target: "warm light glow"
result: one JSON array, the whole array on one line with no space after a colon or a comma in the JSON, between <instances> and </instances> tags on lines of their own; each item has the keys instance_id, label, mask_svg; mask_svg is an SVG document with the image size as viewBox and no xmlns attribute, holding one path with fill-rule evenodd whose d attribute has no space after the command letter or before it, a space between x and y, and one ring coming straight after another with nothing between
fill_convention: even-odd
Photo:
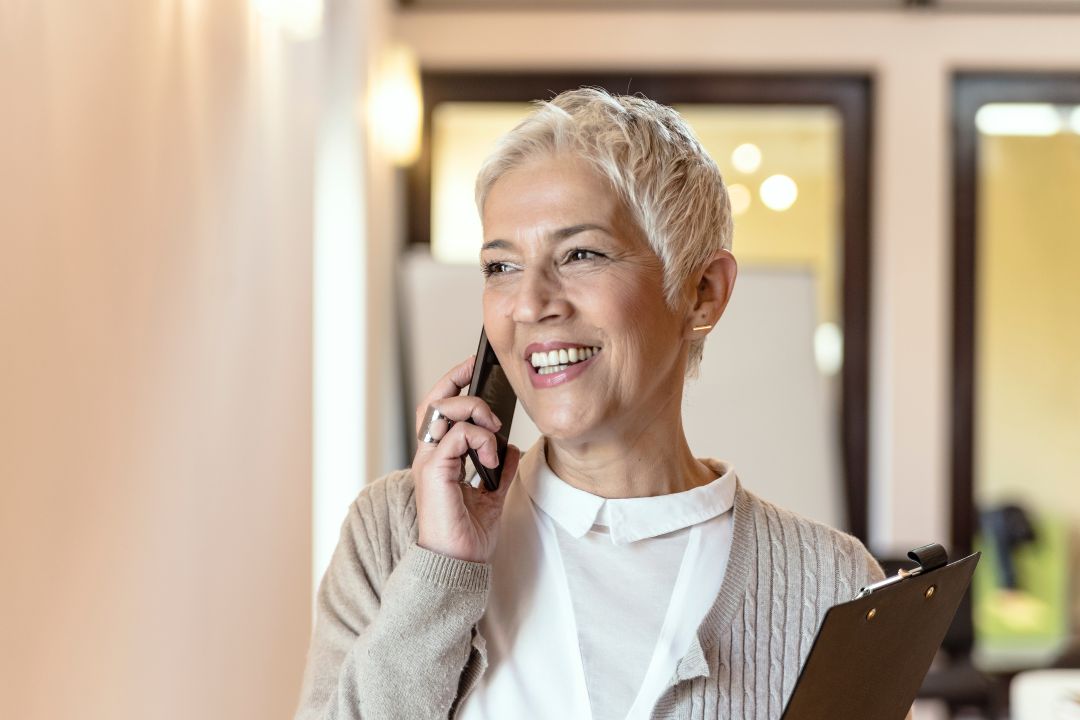
<instances>
[{"instance_id":1,"label":"warm light glow","mask_svg":"<svg viewBox=\"0 0 1080 720\"><path fill-rule=\"evenodd\" d=\"M396 165L409 165L416 160L420 151L422 120L422 100L417 60L411 50L399 44L388 51L381 62L368 103L368 114L374 145Z\"/></svg>"},{"instance_id":2,"label":"warm light glow","mask_svg":"<svg viewBox=\"0 0 1080 720\"><path fill-rule=\"evenodd\" d=\"M739 184L734 184L728 187L728 192L732 213L735 216L743 215L749 208L752 202L752 193L745 185Z\"/></svg>"},{"instance_id":3,"label":"warm light glow","mask_svg":"<svg viewBox=\"0 0 1080 720\"><path fill-rule=\"evenodd\" d=\"M1077 134L1080 134L1080 106L1078 106L1072 110L1070 117L1069 124L1072 131Z\"/></svg>"},{"instance_id":4,"label":"warm light glow","mask_svg":"<svg viewBox=\"0 0 1080 720\"><path fill-rule=\"evenodd\" d=\"M816 363L820 372L824 375L829 376L836 375L841 369L843 362L843 337L842 332L836 323L826 322L817 326L814 335L814 352Z\"/></svg>"},{"instance_id":5,"label":"warm light glow","mask_svg":"<svg viewBox=\"0 0 1080 720\"><path fill-rule=\"evenodd\" d=\"M759 194L763 203L769 208L775 211L784 211L790 208L796 200L798 195L798 189L796 183L786 175L778 174L770 177L763 181L759 189Z\"/></svg>"},{"instance_id":6,"label":"warm light glow","mask_svg":"<svg viewBox=\"0 0 1080 720\"><path fill-rule=\"evenodd\" d=\"M731 156L732 163L737 171L748 174L755 172L759 169L762 161L762 154L759 148L755 145L751 143L744 143L735 148Z\"/></svg>"},{"instance_id":7,"label":"warm light glow","mask_svg":"<svg viewBox=\"0 0 1080 720\"><path fill-rule=\"evenodd\" d=\"M323 18L323 0L251 0L254 10L258 15L298 40L308 40L316 37L321 33Z\"/></svg>"},{"instance_id":8,"label":"warm light glow","mask_svg":"<svg viewBox=\"0 0 1080 720\"><path fill-rule=\"evenodd\" d=\"M985 135L1012 136L1048 136L1056 134L1062 130L1062 115L1052 104L1018 103L993 103L982 106L976 113L976 124L979 132Z\"/></svg>"}]
</instances>

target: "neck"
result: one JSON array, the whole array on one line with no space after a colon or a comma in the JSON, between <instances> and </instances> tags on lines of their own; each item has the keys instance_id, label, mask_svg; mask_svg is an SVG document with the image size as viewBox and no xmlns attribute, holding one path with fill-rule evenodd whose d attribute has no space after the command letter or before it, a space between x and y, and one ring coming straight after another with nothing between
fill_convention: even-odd
<instances>
[{"instance_id":1,"label":"neck","mask_svg":"<svg viewBox=\"0 0 1080 720\"><path fill-rule=\"evenodd\" d=\"M546 438L546 459L551 470L565 482L579 489L608 499L656 496L689 490L715 480L715 472L692 456L681 424L680 402L669 403L670 408L651 421L598 440L575 442Z\"/></svg>"}]
</instances>

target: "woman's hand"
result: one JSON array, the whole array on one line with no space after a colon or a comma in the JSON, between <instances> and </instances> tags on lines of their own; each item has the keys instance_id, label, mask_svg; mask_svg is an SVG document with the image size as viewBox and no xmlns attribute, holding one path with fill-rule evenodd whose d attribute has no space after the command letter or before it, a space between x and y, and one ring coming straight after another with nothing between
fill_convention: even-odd
<instances>
[{"instance_id":1,"label":"woman's hand","mask_svg":"<svg viewBox=\"0 0 1080 720\"><path fill-rule=\"evenodd\" d=\"M476 358L470 358L454 368L437 383L416 411L417 434L421 434L421 426L428 421L429 408L436 408L453 422L452 427L444 420L435 421L430 431L436 442L419 442L412 466L415 492L420 547L463 560L485 563L490 561L495 549L499 522L507 490L516 475L520 452L513 444L508 447L498 490L489 492L462 484L462 461L469 448L473 448L486 468L497 466L497 445L494 433L502 426L496 415L481 398L458 395L470 382Z\"/></svg>"}]
</instances>

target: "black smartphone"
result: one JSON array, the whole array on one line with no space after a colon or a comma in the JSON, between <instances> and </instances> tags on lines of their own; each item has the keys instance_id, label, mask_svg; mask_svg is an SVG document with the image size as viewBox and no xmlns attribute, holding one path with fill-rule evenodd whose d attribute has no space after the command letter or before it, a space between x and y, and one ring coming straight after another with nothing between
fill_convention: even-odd
<instances>
[{"instance_id":1,"label":"black smartphone","mask_svg":"<svg viewBox=\"0 0 1080 720\"><path fill-rule=\"evenodd\" d=\"M480 476L487 490L492 491L498 489L508 444L511 426L516 406L517 399L504 370L486 337L486 331L482 330L473 373L467 395L481 397L491 408L502 424L500 430L496 433L498 460L498 465L495 469L484 466L473 449L469 449L468 454L473 466Z\"/></svg>"}]
</instances>

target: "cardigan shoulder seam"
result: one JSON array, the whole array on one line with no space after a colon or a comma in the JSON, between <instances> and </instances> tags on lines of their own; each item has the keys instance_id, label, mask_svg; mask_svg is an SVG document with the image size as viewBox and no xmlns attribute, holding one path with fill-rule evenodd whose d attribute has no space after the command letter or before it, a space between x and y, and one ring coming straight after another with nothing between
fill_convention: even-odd
<instances>
[{"instance_id":1,"label":"cardigan shoulder seam","mask_svg":"<svg viewBox=\"0 0 1080 720\"><path fill-rule=\"evenodd\" d=\"M834 561L848 560L849 567L852 562L864 573L853 573L874 575L876 561L861 540L847 532L779 506L742 487L741 490L746 494L756 522L771 515L783 523L792 523L800 532L817 539L814 549L819 552L828 552Z\"/></svg>"}]
</instances>

